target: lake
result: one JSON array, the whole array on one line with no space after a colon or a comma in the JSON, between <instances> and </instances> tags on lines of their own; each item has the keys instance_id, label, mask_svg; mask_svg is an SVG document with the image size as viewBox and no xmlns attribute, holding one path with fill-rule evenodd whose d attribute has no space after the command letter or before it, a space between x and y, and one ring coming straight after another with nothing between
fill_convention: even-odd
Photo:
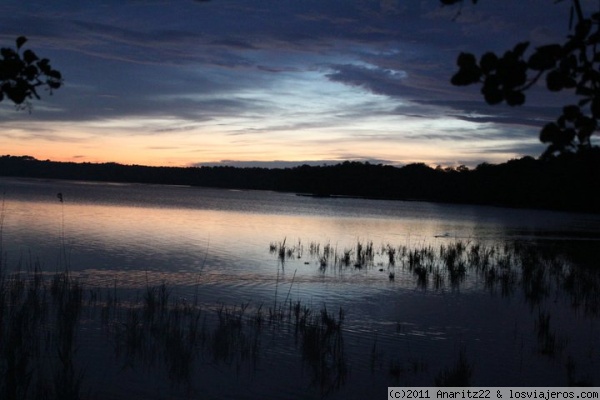
<instances>
[{"instance_id":1,"label":"lake","mask_svg":"<svg viewBox=\"0 0 600 400\"><path fill-rule=\"evenodd\" d=\"M463 377L473 386L565 386L571 384L600 384L600 215L462 205L341 198L315 198L286 193L149 185L0 178L2 272L31 272L38 264L46 277L66 269L91 294L78 325L73 367L81 374L81 391L89 398L385 398L387 386L435 386ZM140 317L150 294L160 296L162 283L173 305L198 312L191 349L190 361L174 372L167 355L177 352L150 335L149 322ZM139 328L140 346L131 343L132 328Z\"/></svg>"}]
</instances>

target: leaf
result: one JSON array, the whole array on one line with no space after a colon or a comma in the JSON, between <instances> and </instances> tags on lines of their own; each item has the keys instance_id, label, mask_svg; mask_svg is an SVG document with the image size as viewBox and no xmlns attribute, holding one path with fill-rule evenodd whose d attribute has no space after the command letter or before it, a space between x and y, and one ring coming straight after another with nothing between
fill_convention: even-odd
<instances>
[{"instance_id":1,"label":"leaf","mask_svg":"<svg viewBox=\"0 0 600 400\"><path fill-rule=\"evenodd\" d=\"M457 58L457 65L461 68L468 68L476 66L476 59L474 55L470 53L467 53L461 52Z\"/></svg>"},{"instance_id":2,"label":"leaf","mask_svg":"<svg viewBox=\"0 0 600 400\"><path fill-rule=\"evenodd\" d=\"M462 69L457 72L451 79L451 83L456 86L464 86L479 82L481 75L481 73L478 68L474 69Z\"/></svg>"},{"instance_id":3,"label":"leaf","mask_svg":"<svg viewBox=\"0 0 600 400\"><path fill-rule=\"evenodd\" d=\"M567 120L572 121L573 121L578 118L581 114L581 111L578 105L568 105L563 108L563 114Z\"/></svg>"},{"instance_id":4,"label":"leaf","mask_svg":"<svg viewBox=\"0 0 600 400\"><path fill-rule=\"evenodd\" d=\"M589 145L590 143L590 137L593 133L595 129L595 128L588 127L584 127L578 131L577 136L578 139L581 145Z\"/></svg>"},{"instance_id":5,"label":"leaf","mask_svg":"<svg viewBox=\"0 0 600 400\"><path fill-rule=\"evenodd\" d=\"M486 52L481 58L480 63L480 67L483 73L487 74L495 69L496 69L498 62L498 58L495 53L490 52Z\"/></svg>"},{"instance_id":6,"label":"leaf","mask_svg":"<svg viewBox=\"0 0 600 400\"><path fill-rule=\"evenodd\" d=\"M571 89L576 87L577 86L577 82L572 77L568 76L567 78L566 76L563 82L564 88Z\"/></svg>"},{"instance_id":7,"label":"leaf","mask_svg":"<svg viewBox=\"0 0 600 400\"><path fill-rule=\"evenodd\" d=\"M560 70L556 69L548 73L546 77L546 81L548 90L556 92L562 90L564 86L564 75Z\"/></svg>"},{"instance_id":8,"label":"leaf","mask_svg":"<svg viewBox=\"0 0 600 400\"><path fill-rule=\"evenodd\" d=\"M515 88L524 85L527 81L527 65L522 61L515 64L510 64L505 72L504 70L504 86L510 88Z\"/></svg>"},{"instance_id":9,"label":"leaf","mask_svg":"<svg viewBox=\"0 0 600 400\"><path fill-rule=\"evenodd\" d=\"M554 123L547 123L542 129L540 133L540 141L543 143L551 143L555 142L558 137L559 136L561 131L559 127Z\"/></svg>"},{"instance_id":10,"label":"leaf","mask_svg":"<svg viewBox=\"0 0 600 400\"><path fill-rule=\"evenodd\" d=\"M26 67L24 71L24 74L28 80L32 81L33 80L38 76L39 72L38 68L37 67L33 65L30 65Z\"/></svg>"},{"instance_id":11,"label":"leaf","mask_svg":"<svg viewBox=\"0 0 600 400\"><path fill-rule=\"evenodd\" d=\"M17 49L20 49L23 45L23 44L27 42L27 38L24 36L19 36L16 40L16 45Z\"/></svg>"},{"instance_id":12,"label":"leaf","mask_svg":"<svg viewBox=\"0 0 600 400\"><path fill-rule=\"evenodd\" d=\"M562 50L561 46L557 44L553 44L555 45L550 45L539 47L536 50L531 56L528 61L528 65L531 69L540 71L554 68Z\"/></svg>"},{"instance_id":13,"label":"leaf","mask_svg":"<svg viewBox=\"0 0 600 400\"><path fill-rule=\"evenodd\" d=\"M581 130L593 132L596 128L597 127L597 123L595 119L582 115L577 119L576 123L576 127L581 131Z\"/></svg>"},{"instance_id":14,"label":"leaf","mask_svg":"<svg viewBox=\"0 0 600 400\"><path fill-rule=\"evenodd\" d=\"M27 96L26 91L21 88L23 87L10 87L5 90L6 95L8 96L11 101L18 105L23 103L25 100Z\"/></svg>"},{"instance_id":15,"label":"leaf","mask_svg":"<svg viewBox=\"0 0 600 400\"><path fill-rule=\"evenodd\" d=\"M12 58L14 59L5 60L2 63L2 70L3 80L9 79L12 80L16 79L21 72L24 66L21 60L17 58L18 59Z\"/></svg>"},{"instance_id":16,"label":"leaf","mask_svg":"<svg viewBox=\"0 0 600 400\"><path fill-rule=\"evenodd\" d=\"M46 58L43 59L37 62L37 65L40 70L44 73L46 73L51 70L50 63L49 65L49 60Z\"/></svg>"},{"instance_id":17,"label":"leaf","mask_svg":"<svg viewBox=\"0 0 600 400\"><path fill-rule=\"evenodd\" d=\"M564 146L566 146L572 143L576 136L577 132L573 129L566 129L562 131L561 132L561 133L557 139L558 142Z\"/></svg>"},{"instance_id":18,"label":"leaf","mask_svg":"<svg viewBox=\"0 0 600 400\"><path fill-rule=\"evenodd\" d=\"M15 58L17 55L17 53L13 50L9 48L3 48L1 49L0 50L0 56L1 54L3 58L8 59Z\"/></svg>"},{"instance_id":19,"label":"leaf","mask_svg":"<svg viewBox=\"0 0 600 400\"><path fill-rule=\"evenodd\" d=\"M474 55L469 53L460 53L457 59L457 65L459 66L459 70L451 79L451 83L456 86L463 86L478 82L481 77L481 71L477 64L476 59Z\"/></svg>"},{"instance_id":20,"label":"leaf","mask_svg":"<svg viewBox=\"0 0 600 400\"><path fill-rule=\"evenodd\" d=\"M58 80L62 79L62 76L60 72L56 70L49 70L44 73L49 77Z\"/></svg>"},{"instance_id":21,"label":"leaf","mask_svg":"<svg viewBox=\"0 0 600 400\"><path fill-rule=\"evenodd\" d=\"M38 60L38 58L36 54L32 51L30 50L26 50L23 54L23 60L28 64L30 64Z\"/></svg>"},{"instance_id":22,"label":"leaf","mask_svg":"<svg viewBox=\"0 0 600 400\"><path fill-rule=\"evenodd\" d=\"M46 83L49 87L51 89L57 89L61 87L62 83L60 82L48 80Z\"/></svg>"},{"instance_id":23,"label":"leaf","mask_svg":"<svg viewBox=\"0 0 600 400\"><path fill-rule=\"evenodd\" d=\"M509 91L505 96L507 104L511 106L515 106L522 105L525 101L525 95L520 91Z\"/></svg>"},{"instance_id":24,"label":"leaf","mask_svg":"<svg viewBox=\"0 0 600 400\"><path fill-rule=\"evenodd\" d=\"M514 55L518 58L522 57L522 56L526 50L529 45L529 44L528 40L527 42L523 42L519 43L514 47L513 51Z\"/></svg>"},{"instance_id":25,"label":"leaf","mask_svg":"<svg viewBox=\"0 0 600 400\"><path fill-rule=\"evenodd\" d=\"M501 90L497 87L489 85L484 85L481 90L485 100L488 104L493 105L501 103L504 99L504 96Z\"/></svg>"}]
</instances>

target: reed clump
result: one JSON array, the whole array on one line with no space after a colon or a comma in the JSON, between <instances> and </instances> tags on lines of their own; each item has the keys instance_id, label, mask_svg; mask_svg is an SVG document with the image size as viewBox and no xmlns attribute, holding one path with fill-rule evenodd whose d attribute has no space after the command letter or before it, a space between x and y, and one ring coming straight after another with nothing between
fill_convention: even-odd
<instances>
[{"instance_id":1,"label":"reed clump","mask_svg":"<svg viewBox=\"0 0 600 400\"><path fill-rule=\"evenodd\" d=\"M165 369L171 381L178 384L185 383L189 384L196 360L200 353L201 344L206 342L208 334L201 324L203 314L198 306L182 299L172 300L170 291L164 283L156 287L147 287L141 300L123 306L121 311L124 316L117 317L117 321L113 326L117 358L122 360L125 367L134 367L138 363L146 366L155 367L159 366Z\"/></svg>"},{"instance_id":2,"label":"reed clump","mask_svg":"<svg viewBox=\"0 0 600 400\"><path fill-rule=\"evenodd\" d=\"M297 327L301 335L302 351L303 359L312 371L313 383L318 386L324 395L338 389L345 383L348 372L343 340L342 325L344 318L344 312L341 307L336 315L329 313L325 305L317 315L310 317L310 312L304 311L302 319L297 317L298 323Z\"/></svg>"},{"instance_id":3,"label":"reed clump","mask_svg":"<svg viewBox=\"0 0 600 400\"><path fill-rule=\"evenodd\" d=\"M29 272L6 273L0 270L0 399L77 399L81 397L84 372L77 364L76 359L77 350L76 343L82 307L83 286L67 272L56 274L49 282L45 277L37 261Z\"/></svg>"},{"instance_id":4,"label":"reed clump","mask_svg":"<svg viewBox=\"0 0 600 400\"><path fill-rule=\"evenodd\" d=\"M218 322L217 327L210 336L211 344L211 354L215 362L223 362L230 365L234 364L238 370L243 362L250 359L255 366L258 359L260 350L260 329L262 322L262 315L261 308L257 309L257 314L252 318L245 316L248 307L248 303L242 304L238 307L229 308L222 306L217 310Z\"/></svg>"},{"instance_id":5,"label":"reed clump","mask_svg":"<svg viewBox=\"0 0 600 400\"><path fill-rule=\"evenodd\" d=\"M471 379L473 372L473 365L470 364L466 356L465 350L461 349L459 353L458 359L453 367L445 367L435 378L435 385L442 387L466 387L471 386Z\"/></svg>"},{"instance_id":6,"label":"reed clump","mask_svg":"<svg viewBox=\"0 0 600 400\"><path fill-rule=\"evenodd\" d=\"M310 242L306 266L314 262L322 273L332 270L336 272L363 272L377 268L379 272L385 272L381 277L391 282L413 282L418 288L440 290L458 290L465 284L475 287L483 287L491 293L498 293L503 296L510 296L520 289L530 305L538 305L552 293L559 291L566 292L573 306L582 308L587 313L597 315L600 311L600 271L594 266L576 264L556 250L517 242L493 243L455 240L445 241L436 248L431 245L414 246L385 244L374 246L372 241L357 241L354 246L340 251L329 243ZM299 250L303 247L301 240L291 250L294 259L301 259L304 253ZM281 253L281 248L272 242L271 251Z\"/></svg>"}]
</instances>

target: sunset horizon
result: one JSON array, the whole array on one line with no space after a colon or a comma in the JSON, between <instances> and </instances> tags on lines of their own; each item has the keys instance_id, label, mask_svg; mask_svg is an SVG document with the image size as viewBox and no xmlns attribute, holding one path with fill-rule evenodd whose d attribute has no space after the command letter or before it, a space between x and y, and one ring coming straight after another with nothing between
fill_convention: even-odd
<instances>
[{"instance_id":1,"label":"sunset horizon","mask_svg":"<svg viewBox=\"0 0 600 400\"><path fill-rule=\"evenodd\" d=\"M527 39L533 47L564 39L568 3L549 6L537 2L465 3L460 7L442 6L438 0L427 0L405 4L396 1L269 3L251 5L232 0L207 2L184 1L175 5L157 1L138 3L106 3L83 6L45 5L36 1L2 3L0 21L2 47L14 48L15 39L23 34L28 40L23 49L32 49L41 57L48 57L64 77L64 85L51 94L40 90L41 100L32 100L30 110L18 110L6 100L0 103L0 128L3 154L27 155L50 160L174 166L222 163L223 159L239 163L360 161L375 160L394 165L422 162L428 165L475 166L484 162L497 164L527 155L538 157L545 149L538 136L542 125L555 119L568 95L545 92L542 84L530 90L525 106L487 105L476 87L454 87L449 81L457 69L456 58L462 50L479 55L492 50L500 53Z\"/></svg>"}]
</instances>

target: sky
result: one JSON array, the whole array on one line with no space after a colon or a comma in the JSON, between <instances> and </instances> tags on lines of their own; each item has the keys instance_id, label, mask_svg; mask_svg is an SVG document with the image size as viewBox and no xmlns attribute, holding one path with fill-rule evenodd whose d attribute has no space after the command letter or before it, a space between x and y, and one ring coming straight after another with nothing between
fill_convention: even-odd
<instances>
[{"instance_id":1,"label":"sky","mask_svg":"<svg viewBox=\"0 0 600 400\"><path fill-rule=\"evenodd\" d=\"M532 47L563 40L568 32L569 1L541 0L480 0L477 5L442 6L439 0L74 0L55 2L31 0L3 0L0 4L0 47L13 47L16 36L25 35L29 40L25 47L48 59L64 76L64 86L53 93L41 92L42 101L32 100L32 111L18 110L8 101L0 102L0 154L28 155L45 160L175 166L213 165L270 166L335 163L347 160L400 165L416 162L448 166L499 163L526 155L539 156L545 147L538 141L540 127L558 117L561 97L534 87L525 106L486 105L476 86L454 88L449 81L456 68L456 56L462 51L482 54L487 51L504 52L520 41L530 41ZM584 6L598 6L596 1L584 1Z\"/></svg>"}]
</instances>

